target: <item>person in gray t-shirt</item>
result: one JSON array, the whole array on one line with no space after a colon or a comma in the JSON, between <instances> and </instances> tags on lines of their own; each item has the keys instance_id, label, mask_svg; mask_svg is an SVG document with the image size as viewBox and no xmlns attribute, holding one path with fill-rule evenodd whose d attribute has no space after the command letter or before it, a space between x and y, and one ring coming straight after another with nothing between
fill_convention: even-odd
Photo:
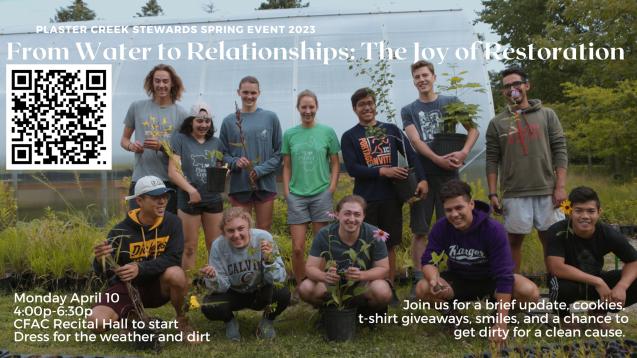
<instances>
[{"instance_id":1,"label":"person in gray t-shirt","mask_svg":"<svg viewBox=\"0 0 637 358\"><path fill-rule=\"evenodd\" d=\"M225 149L224 160L230 167L230 180L229 199L233 207L242 207L250 212L254 209L256 216L256 227L263 230L269 231L272 225L273 203L277 193L276 180L276 173L281 164L282 131L277 114L257 107L257 100L260 94L259 82L254 76L246 76L240 82L237 92L241 99L241 130L240 132L235 112L224 118L220 131L220 139ZM241 139L241 131L244 139L243 145Z\"/></svg>"},{"instance_id":2,"label":"person in gray t-shirt","mask_svg":"<svg viewBox=\"0 0 637 358\"><path fill-rule=\"evenodd\" d=\"M171 66L163 64L159 64L152 69L145 78L144 89L151 98L133 102L129 108L124 121L124 130L120 142L121 147L128 151L135 153L135 160L129 194L132 194L136 181L145 176L152 175L161 178L167 187L176 188L169 180L167 171L168 163L168 157L163 148L169 144L170 137L175 128L179 127L184 118L188 115L185 109L175 102L180 99L184 89L182 81ZM173 191L166 209L173 213L177 214L177 198ZM129 201L130 209L136 208L135 201ZM131 138L135 134L134 140Z\"/></svg>"},{"instance_id":3,"label":"person in gray t-shirt","mask_svg":"<svg viewBox=\"0 0 637 358\"><path fill-rule=\"evenodd\" d=\"M168 169L169 179L178 186L178 216L182 221L184 232L184 252L182 260L182 269L187 270L194 267L199 234L199 229L203 224L206 246L209 253L214 239L220 235L221 231L219 227L222 217L223 203L220 193L208 191L207 186L208 179L207 168L216 166L221 163L220 156L223 151L220 140L214 136L214 126L212 120L212 114L207 104L200 102L193 106L191 115L185 119L179 131L174 133L171 139L171 146L173 153L170 157Z\"/></svg>"},{"instance_id":4,"label":"person in gray t-shirt","mask_svg":"<svg viewBox=\"0 0 637 358\"><path fill-rule=\"evenodd\" d=\"M466 158L477 140L479 133L475 126L466 125L467 137L463 149L443 156L436 154L431 148L435 134L441 133L444 125L445 108L448 104L459 101L457 97L440 95L435 92L434 86L436 79L433 63L421 60L411 64L411 72L414 85L418 91L418 99L402 108L401 115L404 129L410 141L416 150L425 170L429 185L429 191L426 198L413 204L410 208L410 226L413 238L411 247L414 272L414 283L410 297L415 298L415 285L422 277L422 272L418 269L420 265L420 259L425 250L426 244L426 236L435 209L437 219L445 218L442 202L439 196L441 186L447 181L458 177L458 169L463 165Z\"/></svg>"}]
</instances>

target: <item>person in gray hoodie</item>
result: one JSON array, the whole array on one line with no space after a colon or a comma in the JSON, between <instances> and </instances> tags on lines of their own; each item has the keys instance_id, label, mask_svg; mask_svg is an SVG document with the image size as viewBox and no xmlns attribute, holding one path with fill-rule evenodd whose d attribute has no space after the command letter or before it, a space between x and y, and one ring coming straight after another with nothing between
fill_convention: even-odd
<instances>
[{"instance_id":1,"label":"person in gray hoodie","mask_svg":"<svg viewBox=\"0 0 637 358\"><path fill-rule=\"evenodd\" d=\"M227 338L234 341L240 341L239 325L232 312L243 309L264 310L263 317L258 325L257 338L271 339L276 336L272 321L290 304L290 292L284 284L286 279L285 267L271 234L263 230L252 228L252 221L250 213L241 208L230 208L225 211L221 222L222 236L213 242L208 264L199 271L204 275L206 286L211 289L211 293L205 297L202 312L209 320L221 320L225 322Z\"/></svg>"},{"instance_id":2,"label":"person in gray hoodie","mask_svg":"<svg viewBox=\"0 0 637 358\"><path fill-rule=\"evenodd\" d=\"M565 218L557 208L567 197L565 189L567 165L566 139L558 117L552 109L542 106L541 101L536 99L528 99L527 94L531 87L526 73L519 68L509 68L502 72L503 93L509 104L504 112L500 113L490 121L486 134L486 169L490 203L496 212L504 214L504 225L507 231L515 266L515 272L519 272L521 261L521 247L525 235L531 233L533 226L537 229L544 253L546 253L547 231L550 226ZM500 183L501 201L497 189L498 174L500 174Z\"/></svg>"},{"instance_id":3,"label":"person in gray hoodie","mask_svg":"<svg viewBox=\"0 0 637 358\"><path fill-rule=\"evenodd\" d=\"M231 177L228 197L233 207L242 207L250 211L254 209L256 216L256 227L263 230L269 231L272 225L273 203L277 193L276 180L276 173L281 164L282 131L277 115L273 112L257 107L257 100L260 94L260 88L258 80L252 76L247 76L241 79L237 92L241 99L241 109L224 117L220 131L220 140L225 148L224 161L229 164Z\"/></svg>"}]
</instances>

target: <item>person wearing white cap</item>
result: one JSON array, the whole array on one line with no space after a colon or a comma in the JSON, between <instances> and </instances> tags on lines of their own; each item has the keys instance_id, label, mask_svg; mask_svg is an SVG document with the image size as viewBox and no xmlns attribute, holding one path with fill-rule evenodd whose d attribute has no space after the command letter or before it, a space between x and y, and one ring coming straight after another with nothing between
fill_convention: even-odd
<instances>
[{"instance_id":1,"label":"person wearing white cap","mask_svg":"<svg viewBox=\"0 0 637 358\"><path fill-rule=\"evenodd\" d=\"M146 176L139 179L134 188L134 194L126 197L127 200L135 200L139 207L128 212L127 217L119 223L109 232L107 240L96 245L94 249L95 258L93 266L96 273L106 275L110 286L106 290L107 295L100 295L100 301L96 303L87 319L95 323L95 331L101 332L109 329L114 321L127 317L133 313L133 303L125 283L130 282L138 291L144 308L160 307L170 301L176 312L178 328L187 334L192 330L183 311L184 299L188 287L185 272L180 266L183 249L183 234L180 218L166 211L169 193L174 190L166 187L160 178L153 176ZM102 267L103 257L111 255L117 263L117 267ZM118 300L110 299L118 296Z\"/></svg>"},{"instance_id":2,"label":"person wearing white cap","mask_svg":"<svg viewBox=\"0 0 637 358\"><path fill-rule=\"evenodd\" d=\"M199 229L203 224L206 246L209 252L213 240L221 234L220 225L223 208L223 202L219 192L209 192L206 187L208 178L206 168L216 166L221 163L222 144L218 138L214 137L215 130L210 109L206 103L200 102L193 106L191 115L185 119L178 132L174 133L171 139L171 146L174 154L170 156L168 171L170 180L178 186L178 216L182 220L184 233L184 254L182 260L182 266L185 271L195 266L195 261ZM181 163L181 172L178 168Z\"/></svg>"},{"instance_id":3,"label":"person wearing white cap","mask_svg":"<svg viewBox=\"0 0 637 358\"><path fill-rule=\"evenodd\" d=\"M124 122L124 130L120 142L121 147L127 151L135 153L135 160L129 194L132 194L137 181L144 176L151 175L158 177L169 187L176 188L169 180L167 171L168 163L168 157L162 144L168 141L175 128L179 127L184 118L188 116L187 110L177 103L185 89L182 80L171 66L163 64L157 64L147 75L144 82L144 89L151 98L133 102L128 109ZM177 214L177 199L174 191L170 197L167 207L170 212ZM129 201L129 209L137 208L136 201Z\"/></svg>"}]
</instances>

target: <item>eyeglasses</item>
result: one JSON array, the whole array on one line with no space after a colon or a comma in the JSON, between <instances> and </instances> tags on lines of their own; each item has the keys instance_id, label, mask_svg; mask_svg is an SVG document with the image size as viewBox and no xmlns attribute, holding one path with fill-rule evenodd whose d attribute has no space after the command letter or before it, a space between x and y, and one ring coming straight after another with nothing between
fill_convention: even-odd
<instances>
[{"instance_id":1,"label":"eyeglasses","mask_svg":"<svg viewBox=\"0 0 637 358\"><path fill-rule=\"evenodd\" d=\"M519 88L524 84L528 82L526 81L516 81L514 82L506 84L505 84L501 87L505 90L509 90L512 88L520 89Z\"/></svg>"}]
</instances>

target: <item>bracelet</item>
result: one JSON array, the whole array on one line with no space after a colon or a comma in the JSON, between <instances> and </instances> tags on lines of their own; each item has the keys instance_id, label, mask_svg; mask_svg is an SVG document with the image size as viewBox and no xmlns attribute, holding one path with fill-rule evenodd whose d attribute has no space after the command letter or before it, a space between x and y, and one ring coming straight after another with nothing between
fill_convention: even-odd
<instances>
[{"instance_id":1,"label":"bracelet","mask_svg":"<svg viewBox=\"0 0 637 358\"><path fill-rule=\"evenodd\" d=\"M491 200L492 198L492 197L496 196L494 197L498 197L498 194L496 193L489 193L488 195L488 199Z\"/></svg>"},{"instance_id":2,"label":"bracelet","mask_svg":"<svg viewBox=\"0 0 637 358\"><path fill-rule=\"evenodd\" d=\"M127 149L130 153L130 150L131 152L130 147L132 143L130 141L127 147Z\"/></svg>"}]
</instances>

